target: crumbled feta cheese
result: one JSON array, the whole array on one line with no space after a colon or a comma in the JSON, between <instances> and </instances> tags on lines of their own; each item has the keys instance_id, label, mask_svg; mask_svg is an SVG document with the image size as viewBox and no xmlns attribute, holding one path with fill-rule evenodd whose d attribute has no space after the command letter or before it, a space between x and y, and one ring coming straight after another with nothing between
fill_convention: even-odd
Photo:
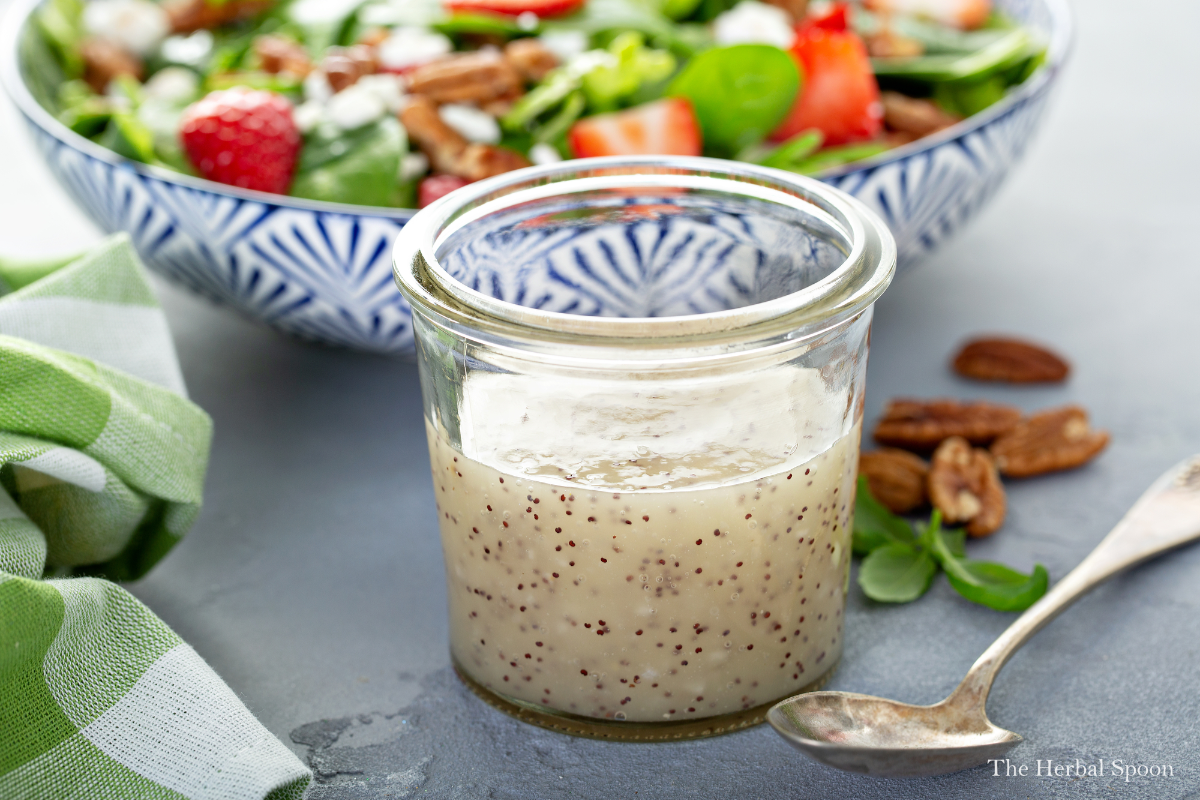
<instances>
[{"instance_id":1,"label":"crumbled feta cheese","mask_svg":"<svg viewBox=\"0 0 1200 800\"><path fill-rule=\"evenodd\" d=\"M154 74L145 84L142 89L144 98L148 100L158 100L167 103L185 104L196 98L200 89L199 78L192 70L178 66L169 66Z\"/></svg>"},{"instance_id":2,"label":"crumbled feta cheese","mask_svg":"<svg viewBox=\"0 0 1200 800\"><path fill-rule=\"evenodd\" d=\"M333 96L325 106L325 113L330 120L344 130L352 130L373 122L384 116L387 110L384 103L375 92L356 83Z\"/></svg>"},{"instance_id":3,"label":"crumbled feta cheese","mask_svg":"<svg viewBox=\"0 0 1200 800\"><path fill-rule=\"evenodd\" d=\"M788 16L783 9L754 0L743 0L730 10L718 15L713 22L714 39L719 46L745 43L763 43L786 49L794 42L795 34Z\"/></svg>"},{"instance_id":4,"label":"crumbled feta cheese","mask_svg":"<svg viewBox=\"0 0 1200 800\"><path fill-rule=\"evenodd\" d=\"M439 115L445 123L471 142L494 144L500 142L501 132L498 123L492 116L472 105L464 104L444 104L439 109Z\"/></svg>"},{"instance_id":5,"label":"crumbled feta cheese","mask_svg":"<svg viewBox=\"0 0 1200 800\"><path fill-rule=\"evenodd\" d=\"M429 169L429 162L426 156L421 153L409 153L401 157L399 171L399 179L403 182L414 180L421 177L426 174Z\"/></svg>"},{"instance_id":6,"label":"crumbled feta cheese","mask_svg":"<svg viewBox=\"0 0 1200 800\"><path fill-rule=\"evenodd\" d=\"M322 70L314 70L303 80L303 93L305 100L325 103L332 97L334 93L326 75Z\"/></svg>"},{"instance_id":7,"label":"crumbled feta cheese","mask_svg":"<svg viewBox=\"0 0 1200 800\"><path fill-rule=\"evenodd\" d=\"M534 13L530 11L525 11L518 15L516 19L516 24L522 31L531 32L537 29L540 23L539 17Z\"/></svg>"},{"instance_id":8,"label":"crumbled feta cheese","mask_svg":"<svg viewBox=\"0 0 1200 800\"><path fill-rule=\"evenodd\" d=\"M160 51L163 58L170 63L199 66L207 59L212 50L214 40L211 31L201 29L187 36L178 35L169 37L164 40Z\"/></svg>"},{"instance_id":9,"label":"crumbled feta cheese","mask_svg":"<svg viewBox=\"0 0 1200 800\"><path fill-rule=\"evenodd\" d=\"M156 51L170 32L170 21L162 7L149 0L93 0L84 5L83 22L85 30L92 35L109 40L133 54L144 57Z\"/></svg>"},{"instance_id":10,"label":"crumbled feta cheese","mask_svg":"<svg viewBox=\"0 0 1200 800\"><path fill-rule=\"evenodd\" d=\"M405 94L404 80L400 76L387 73L362 76L355 85L373 93L382 101L386 109L393 114L399 111L403 104L403 98Z\"/></svg>"},{"instance_id":11,"label":"crumbled feta cheese","mask_svg":"<svg viewBox=\"0 0 1200 800\"><path fill-rule=\"evenodd\" d=\"M588 36L582 32L574 30L549 31L538 37L541 44L558 58L560 62L565 63L580 55L586 51L588 46Z\"/></svg>"},{"instance_id":12,"label":"crumbled feta cheese","mask_svg":"<svg viewBox=\"0 0 1200 800\"><path fill-rule=\"evenodd\" d=\"M393 70L428 62L451 52L453 48L452 41L443 35L423 28L411 27L400 27L393 30L390 36L378 45L377 52L380 64L384 67Z\"/></svg>"},{"instance_id":13,"label":"crumbled feta cheese","mask_svg":"<svg viewBox=\"0 0 1200 800\"><path fill-rule=\"evenodd\" d=\"M319 102L310 100L297 106L293 109L293 118L298 129L303 133L308 133L317 127L325 118L325 106Z\"/></svg>"},{"instance_id":14,"label":"crumbled feta cheese","mask_svg":"<svg viewBox=\"0 0 1200 800\"><path fill-rule=\"evenodd\" d=\"M536 165L542 165L556 163L562 160L562 157L558 150L551 145L544 143L540 143L532 146L529 152L529 157L531 162Z\"/></svg>"}]
</instances>

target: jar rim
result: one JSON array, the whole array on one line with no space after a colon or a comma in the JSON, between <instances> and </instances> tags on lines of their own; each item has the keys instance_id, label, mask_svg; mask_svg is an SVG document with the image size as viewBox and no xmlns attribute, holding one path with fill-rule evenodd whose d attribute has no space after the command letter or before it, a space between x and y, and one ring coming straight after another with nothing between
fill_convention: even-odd
<instances>
[{"instance_id":1,"label":"jar rim","mask_svg":"<svg viewBox=\"0 0 1200 800\"><path fill-rule=\"evenodd\" d=\"M622 156L574 160L518 170L461 187L418 212L400 231L393 248L394 280L414 310L517 340L540 341L548 339L603 344L753 339L782 330L789 332L821 327L856 315L871 305L893 280L896 266L896 244L885 223L862 203L839 189L806 176L745 163L711 158L664 156ZM719 191L742 198L775 203L818 219L844 238L848 251L843 262L822 279L797 291L759 303L726 310L682 316L642 317L600 317L541 310L493 298L459 282L441 264L436 253L447 238L478 220L523 203L588 191L665 187Z\"/></svg>"}]
</instances>

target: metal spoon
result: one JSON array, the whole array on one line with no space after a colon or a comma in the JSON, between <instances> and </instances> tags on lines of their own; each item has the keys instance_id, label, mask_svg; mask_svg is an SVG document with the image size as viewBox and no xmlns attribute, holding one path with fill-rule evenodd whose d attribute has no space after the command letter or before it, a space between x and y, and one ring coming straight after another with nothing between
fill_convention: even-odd
<instances>
[{"instance_id":1,"label":"metal spoon","mask_svg":"<svg viewBox=\"0 0 1200 800\"><path fill-rule=\"evenodd\" d=\"M885 777L913 777L939 775L973 767L1001 757L1023 738L988 721L985 705L993 680L1006 661L1031 637L1078 598L1117 573L1168 550L1200 538L1200 454L1178 464L1157 480L1091 554L1015 621L977 660L950 697L932 706L917 706L855 693L826 691L803 694L780 702L767 713L767 720L788 742L808 756L839 769Z\"/></svg>"}]
</instances>

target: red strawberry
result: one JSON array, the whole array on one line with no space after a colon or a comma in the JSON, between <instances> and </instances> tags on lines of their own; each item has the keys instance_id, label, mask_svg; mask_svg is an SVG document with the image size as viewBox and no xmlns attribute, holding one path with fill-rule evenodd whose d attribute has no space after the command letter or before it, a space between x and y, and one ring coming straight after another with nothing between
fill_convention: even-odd
<instances>
[{"instance_id":1,"label":"red strawberry","mask_svg":"<svg viewBox=\"0 0 1200 800\"><path fill-rule=\"evenodd\" d=\"M583 118L572 127L568 136L570 146L578 158L618 155L701 155L701 133L690 103L684 98L666 98L619 112Z\"/></svg>"},{"instance_id":2,"label":"red strawberry","mask_svg":"<svg viewBox=\"0 0 1200 800\"><path fill-rule=\"evenodd\" d=\"M422 179L418 187L418 207L423 208L453 191L471 182L458 176L447 174L435 174Z\"/></svg>"},{"instance_id":3,"label":"red strawberry","mask_svg":"<svg viewBox=\"0 0 1200 800\"><path fill-rule=\"evenodd\" d=\"M301 146L301 137L293 118L290 103L282 96L266 91L237 87L212 92L186 109L181 117L180 136L189 158L202 177L221 183L272 193L285 194L290 184Z\"/></svg>"},{"instance_id":4,"label":"red strawberry","mask_svg":"<svg viewBox=\"0 0 1200 800\"><path fill-rule=\"evenodd\" d=\"M584 0L445 0L444 5L452 11L518 16L524 13L532 13L541 18L559 16L571 13L577 10L584 4Z\"/></svg>"},{"instance_id":5,"label":"red strawberry","mask_svg":"<svg viewBox=\"0 0 1200 800\"><path fill-rule=\"evenodd\" d=\"M776 141L783 141L807 129L816 128L823 133L826 146L873 138L880 133L882 125L882 107L877 83L863 42L855 33L848 31L833 31L816 25L805 28L802 23L791 52L805 75L801 92L788 116L770 138Z\"/></svg>"}]
</instances>

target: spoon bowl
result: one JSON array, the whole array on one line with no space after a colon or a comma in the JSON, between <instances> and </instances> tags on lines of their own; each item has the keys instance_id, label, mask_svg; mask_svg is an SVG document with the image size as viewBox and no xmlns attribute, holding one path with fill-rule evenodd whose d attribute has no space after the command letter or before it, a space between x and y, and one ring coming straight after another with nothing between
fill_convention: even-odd
<instances>
[{"instance_id":1,"label":"spoon bowl","mask_svg":"<svg viewBox=\"0 0 1200 800\"><path fill-rule=\"evenodd\" d=\"M983 717L969 713L959 713L946 702L931 706L917 706L862 694L843 692L819 692L797 696L774 706L767 714L768 722L794 747L818 761L841 770L890 777L918 777L942 774L969 768L1001 757L1022 740L1022 736L996 726Z\"/></svg>"},{"instance_id":2,"label":"spoon bowl","mask_svg":"<svg viewBox=\"0 0 1200 800\"><path fill-rule=\"evenodd\" d=\"M977 660L948 699L932 706L917 706L866 695L830 691L799 695L777 703L767 714L768 723L795 748L818 761L838 769L885 777L917 777L944 774L978 766L1000 757L1023 740L1021 736L993 725L986 716L986 699L996 675L1014 652L1069 605L1108 578L1143 561L1200 538L1200 455L1187 459L1161 475L1098 546L1083 561L1013 623Z\"/></svg>"}]
</instances>

